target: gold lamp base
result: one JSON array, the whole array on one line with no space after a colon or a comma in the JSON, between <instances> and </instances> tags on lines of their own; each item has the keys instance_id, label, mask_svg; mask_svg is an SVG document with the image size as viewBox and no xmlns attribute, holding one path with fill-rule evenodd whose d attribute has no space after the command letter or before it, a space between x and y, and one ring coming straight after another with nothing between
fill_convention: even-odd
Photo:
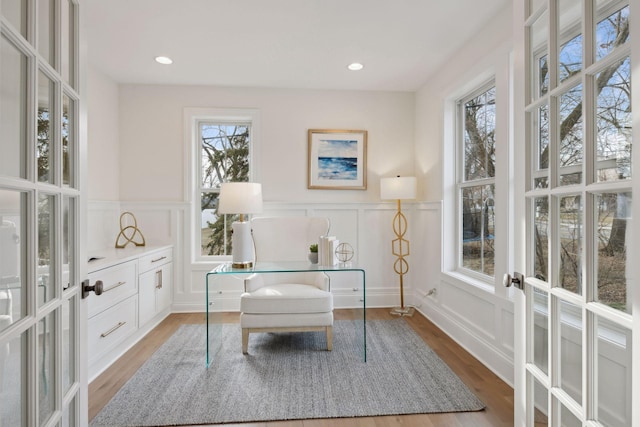
<instances>
[{"instance_id":1,"label":"gold lamp base","mask_svg":"<svg viewBox=\"0 0 640 427\"><path fill-rule=\"evenodd\" d=\"M253 262L251 261L247 261L245 262L233 262L232 264L232 268L241 269L248 269L253 268Z\"/></svg>"},{"instance_id":2,"label":"gold lamp base","mask_svg":"<svg viewBox=\"0 0 640 427\"><path fill-rule=\"evenodd\" d=\"M412 307L394 307L390 312L391 315L403 317L411 317L414 315L415 309Z\"/></svg>"}]
</instances>

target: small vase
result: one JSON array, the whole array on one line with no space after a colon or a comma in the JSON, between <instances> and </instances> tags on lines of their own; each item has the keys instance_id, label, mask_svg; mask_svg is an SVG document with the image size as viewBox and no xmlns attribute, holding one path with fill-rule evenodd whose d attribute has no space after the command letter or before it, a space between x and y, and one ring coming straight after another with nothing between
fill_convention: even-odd
<instances>
[{"instance_id":1,"label":"small vase","mask_svg":"<svg viewBox=\"0 0 640 427\"><path fill-rule=\"evenodd\" d=\"M313 264L317 264L318 262L318 253L316 252L310 252L308 255L308 257L309 261Z\"/></svg>"}]
</instances>

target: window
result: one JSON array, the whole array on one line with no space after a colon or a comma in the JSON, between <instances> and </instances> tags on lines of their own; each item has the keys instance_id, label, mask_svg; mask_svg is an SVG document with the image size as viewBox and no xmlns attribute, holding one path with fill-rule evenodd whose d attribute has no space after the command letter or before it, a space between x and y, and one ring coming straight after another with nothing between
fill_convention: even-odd
<instances>
[{"instance_id":1,"label":"window","mask_svg":"<svg viewBox=\"0 0 640 427\"><path fill-rule=\"evenodd\" d=\"M494 257L495 221L494 210L495 178L496 174L495 161L496 107L495 84L491 82L482 86L469 95L459 100L457 104L457 146L459 150L457 169L457 214L459 225L457 244L458 263L457 268L471 271L486 276L494 277Z\"/></svg>"},{"instance_id":2,"label":"window","mask_svg":"<svg viewBox=\"0 0 640 427\"><path fill-rule=\"evenodd\" d=\"M199 259L218 256L231 255L231 225L237 215L217 215L217 208L221 182L252 182L251 163L254 130L256 126L256 114L250 111L245 114L221 114L216 110L211 114L199 114L195 112L188 117L194 142L193 155L193 208L195 225L193 231L194 252Z\"/></svg>"}]
</instances>

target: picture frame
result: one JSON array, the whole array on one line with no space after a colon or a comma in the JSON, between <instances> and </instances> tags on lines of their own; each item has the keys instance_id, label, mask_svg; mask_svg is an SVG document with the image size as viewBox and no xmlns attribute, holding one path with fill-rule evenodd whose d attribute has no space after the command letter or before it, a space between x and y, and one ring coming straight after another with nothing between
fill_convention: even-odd
<instances>
[{"instance_id":1,"label":"picture frame","mask_svg":"<svg viewBox=\"0 0 640 427\"><path fill-rule=\"evenodd\" d=\"M342 130L320 129L308 129L308 189L365 190L367 185L366 179L367 171L366 165L367 145L367 130Z\"/></svg>"}]
</instances>

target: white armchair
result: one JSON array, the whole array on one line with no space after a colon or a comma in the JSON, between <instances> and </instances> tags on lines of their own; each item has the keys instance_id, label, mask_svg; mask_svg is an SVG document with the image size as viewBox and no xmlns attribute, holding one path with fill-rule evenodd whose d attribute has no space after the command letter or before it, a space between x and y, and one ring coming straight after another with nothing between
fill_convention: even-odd
<instances>
[{"instance_id":1,"label":"white armchair","mask_svg":"<svg viewBox=\"0 0 640 427\"><path fill-rule=\"evenodd\" d=\"M249 334L257 332L293 332L326 331L328 351L332 348L333 302L328 275L322 272L282 272L278 273L254 273L244 281L245 291L241 296L241 305L242 350L244 354L248 353ZM326 218L312 217L266 217L251 219L252 236L255 246L256 262L307 261L308 248L310 244L318 242L319 236L328 234L330 221Z\"/></svg>"}]
</instances>

